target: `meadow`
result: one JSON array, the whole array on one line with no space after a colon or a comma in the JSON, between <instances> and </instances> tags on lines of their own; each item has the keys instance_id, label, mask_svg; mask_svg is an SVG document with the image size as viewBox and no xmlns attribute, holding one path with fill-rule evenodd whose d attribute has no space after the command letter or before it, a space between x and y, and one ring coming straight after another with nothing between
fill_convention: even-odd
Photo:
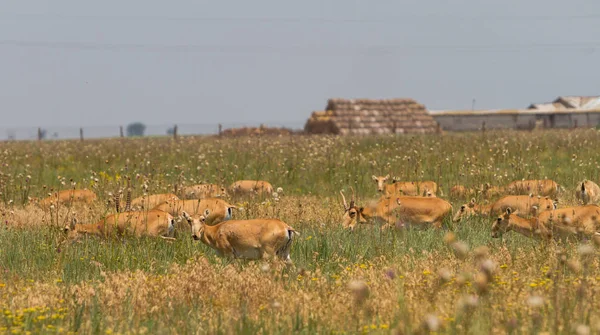
<instances>
[{"instance_id":1,"label":"meadow","mask_svg":"<svg viewBox=\"0 0 600 335\"><path fill-rule=\"evenodd\" d=\"M343 208L339 191L350 197L353 187L359 204L378 198L372 176L389 174L402 180L435 180L456 210L469 199L449 199L448 192L455 183L475 188L484 183L501 186L518 179L553 179L565 189L559 196L559 208L575 204L574 189L583 178L599 183L599 130L580 130L517 131L409 136L348 137L304 136L222 138L214 137L146 138L74 141L0 142L0 334L325 334L443 334L600 333L600 272L596 242L539 242L512 232L493 240L490 219L474 218L455 224L448 220L442 230L381 230L377 224L364 225L351 232L341 227ZM294 265L288 266L275 262L225 260L183 232L173 242L149 238L84 239L74 243L67 241L62 230L75 212L81 222L93 222L114 211L114 194L125 194L129 184L134 195L175 192L185 185L207 182L228 185L238 179L263 179L284 190L275 198L230 200L242 209L234 212L234 218L274 217L284 220L302 234L293 243L291 254ZM100 199L91 206L42 210L30 200L45 197L50 191L74 187L93 189Z\"/></svg>"}]
</instances>

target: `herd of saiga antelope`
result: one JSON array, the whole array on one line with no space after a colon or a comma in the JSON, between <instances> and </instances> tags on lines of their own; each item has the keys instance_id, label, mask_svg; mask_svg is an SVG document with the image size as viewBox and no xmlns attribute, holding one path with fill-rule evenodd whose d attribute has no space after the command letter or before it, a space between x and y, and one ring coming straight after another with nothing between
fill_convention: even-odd
<instances>
[{"instance_id":1,"label":"herd of saiga antelope","mask_svg":"<svg viewBox=\"0 0 600 335\"><path fill-rule=\"evenodd\" d=\"M95 235L104 236L128 233L137 236L152 236L172 240L176 225L175 217L183 218L189 225L193 239L201 241L216 251L220 257L255 259L277 257L291 264L290 254L291 244L298 232L281 220L269 219L231 220L233 205L220 198L228 195L227 189L215 184L201 184L187 187L183 191L183 200L173 193L146 195L132 200L128 192L124 211L120 212L121 200L115 200L117 213L109 215L95 224L78 224L75 218L64 230L70 240L85 235ZM493 187L487 184L476 190L457 185L450 190L450 197L455 199L473 197L470 202L461 206L451 221L458 222L474 215L490 217L499 215L492 224L492 237L498 237L511 230L535 238L549 239L571 235L580 236L600 235L600 207L594 204L600 200L600 187L592 181L586 180L577 185L576 196L584 205L558 209L558 193L563 189L556 182L547 179L514 181L505 187ZM385 222L382 228L430 227L441 228L444 219L452 214L452 204L436 196L441 192L434 181L385 183L390 179L389 175L384 177L372 176L382 197L364 207L357 206L353 196L349 204L340 190L344 207L343 226L353 230L357 225L379 220ZM86 189L73 189L54 193L39 202L41 208L53 208L56 204L90 203L97 199L96 193ZM277 195L269 182L260 180L241 180L232 184L228 190L234 195ZM489 205L477 204L474 197L479 195L486 199L502 197Z\"/></svg>"}]
</instances>

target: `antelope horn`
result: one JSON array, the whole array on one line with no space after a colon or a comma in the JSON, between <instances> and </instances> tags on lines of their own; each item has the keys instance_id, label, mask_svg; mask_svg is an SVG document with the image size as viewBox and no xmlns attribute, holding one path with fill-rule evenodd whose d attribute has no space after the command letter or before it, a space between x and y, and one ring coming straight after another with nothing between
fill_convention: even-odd
<instances>
[{"instance_id":1,"label":"antelope horn","mask_svg":"<svg viewBox=\"0 0 600 335\"><path fill-rule=\"evenodd\" d=\"M349 208L346 201L345 197L342 191L340 189L340 193L342 197L343 201L344 210L347 210Z\"/></svg>"},{"instance_id":2,"label":"antelope horn","mask_svg":"<svg viewBox=\"0 0 600 335\"><path fill-rule=\"evenodd\" d=\"M131 194L131 188L128 188L126 198L126 202L125 211L131 211L131 201L132 203Z\"/></svg>"},{"instance_id":3,"label":"antelope horn","mask_svg":"<svg viewBox=\"0 0 600 335\"><path fill-rule=\"evenodd\" d=\"M118 192L114 192L116 193L113 196L113 198L115 205L116 212L119 213L120 211L120 198Z\"/></svg>"}]
</instances>

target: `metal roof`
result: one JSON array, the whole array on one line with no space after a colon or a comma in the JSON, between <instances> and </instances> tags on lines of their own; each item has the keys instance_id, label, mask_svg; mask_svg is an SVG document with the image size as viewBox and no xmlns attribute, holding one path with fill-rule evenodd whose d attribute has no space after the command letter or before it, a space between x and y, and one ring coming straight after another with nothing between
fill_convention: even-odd
<instances>
[{"instance_id":1,"label":"metal roof","mask_svg":"<svg viewBox=\"0 0 600 335\"><path fill-rule=\"evenodd\" d=\"M478 115L513 115L558 114L588 113L591 112L596 113L600 113L600 107L592 109L561 109L549 110L527 109L507 109L485 110L456 110L430 111L431 116L448 116L471 115L475 116Z\"/></svg>"}]
</instances>

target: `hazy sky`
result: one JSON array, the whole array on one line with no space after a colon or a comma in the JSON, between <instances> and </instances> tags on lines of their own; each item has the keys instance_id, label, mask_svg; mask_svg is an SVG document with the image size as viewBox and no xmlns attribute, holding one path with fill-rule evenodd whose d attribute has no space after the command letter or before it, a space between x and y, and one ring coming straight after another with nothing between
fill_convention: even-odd
<instances>
[{"instance_id":1,"label":"hazy sky","mask_svg":"<svg viewBox=\"0 0 600 335\"><path fill-rule=\"evenodd\" d=\"M0 7L0 110L4 127L116 125L138 120L149 124L241 122L285 122L304 121L313 110L323 109L329 97L380 98L411 97L423 103L430 109L469 109L476 98L476 108L521 108L531 103L551 100L559 95L599 95L600 1L516 0L390 1L316 0L292 1L108 0L101 1L61 0L2 0Z\"/></svg>"}]
</instances>

